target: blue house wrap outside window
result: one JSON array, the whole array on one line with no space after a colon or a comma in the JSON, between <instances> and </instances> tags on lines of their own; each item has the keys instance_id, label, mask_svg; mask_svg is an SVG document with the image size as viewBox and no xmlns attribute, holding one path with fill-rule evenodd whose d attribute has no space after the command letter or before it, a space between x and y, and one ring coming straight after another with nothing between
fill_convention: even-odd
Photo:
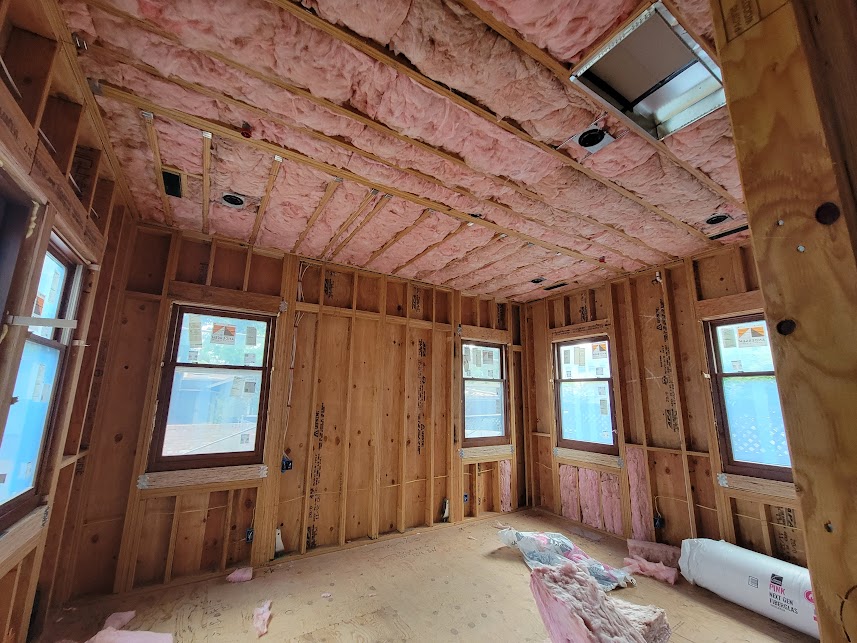
<instances>
[{"instance_id":1,"label":"blue house wrap outside window","mask_svg":"<svg viewBox=\"0 0 857 643\"><path fill-rule=\"evenodd\" d=\"M614 454L618 454L613 407L613 387L610 358L610 345L607 337L595 337L555 344L555 390L558 430L558 446Z\"/></svg>"},{"instance_id":2,"label":"blue house wrap outside window","mask_svg":"<svg viewBox=\"0 0 857 643\"><path fill-rule=\"evenodd\" d=\"M464 442L466 446L478 446L506 444L510 443L507 419L507 383L504 347L498 345L464 342L462 348L463 397L464 407Z\"/></svg>"}]
</instances>

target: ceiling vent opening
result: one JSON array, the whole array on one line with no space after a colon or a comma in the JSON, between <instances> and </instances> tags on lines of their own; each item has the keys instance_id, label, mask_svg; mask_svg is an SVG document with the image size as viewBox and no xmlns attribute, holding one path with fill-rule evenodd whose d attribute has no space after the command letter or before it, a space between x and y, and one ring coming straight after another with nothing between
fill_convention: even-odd
<instances>
[{"instance_id":1,"label":"ceiling vent opening","mask_svg":"<svg viewBox=\"0 0 857 643\"><path fill-rule=\"evenodd\" d=\"M246 202L246 198L244 196L234 193L224 193L221 198L221 203L229 207L238 209L243 208Z\"/></svg>"},{"instance_id":2,"label":"ceiling vent opening","mask_svg":"<svg viewBox=\"0 0 857 643\"><path fill-rule=\"evenodd\" d=\"M706 224L711 225L718 225L732 218L728 214L716 213L706 219Z\"/></svg>"},{"instance_id":3,"label":"ceiling vent opening","mask_svg":"<svg viewBox=\"0 0 857 643\"><path fill-rule=\"evenodd\" d=\"M532 278L531 283L535 284L539 284L545 281L545 278L543 277L537 277L533 279Z\"/></svg>"},{"instance_id":4,"label":"ceiling vent opening","mask_svg":"<svg viewBox=\"0 0 857 643\"><path fill-rule=\"evenodd\" d=\"M543 290L545 291L549 291L557 289L568 285L568 282L563 281L544 287Z\"/></svg>"},{"instance_id":5,"label":"ceiling vent opening","mask_svg":"<svg viewBox=\"0 0 857 643\"><path fill-rule=\"evenodd\" d=\"M659 141L726 104L720 68L680 25L676 19L660 2L656 2L599 50L572 75L571 80L597 99L611 104L648 134Z\"/></svg>"},{"instance_id":6,"label":"ceiling vent opening","mask_svg":"<svg viewBox=\"0 0 857 643\"><path fill-rule=\"evenodd\" d=\"M616 139L604 129L600 128L596 124L592 124L584 131L569 139L590 153L594 153L602 149L614 141Z\"/></svg>"},{"instance_id":7,"label":"ceiling vent opening","mask_svg":"<svg viewBox=\"0 0 857 643\"><path fill-rule=\"evenodd\" d=\"M182 196L181 176L177 173L163 169L162 174L164 188L166 195L181 198Z\"/></svg>"},{"instance_id":8,"label":"ceiling vent opening","mask_svg":"<svg viewBox=\"0 0 857 643\"><path fill-rule=\"evenodd\" d=\"M709 238L712 240L716 240L736 234L748 230L748 225L743 225L733 229L719 233L711 235Z\"/></svg>"}]
</instances>

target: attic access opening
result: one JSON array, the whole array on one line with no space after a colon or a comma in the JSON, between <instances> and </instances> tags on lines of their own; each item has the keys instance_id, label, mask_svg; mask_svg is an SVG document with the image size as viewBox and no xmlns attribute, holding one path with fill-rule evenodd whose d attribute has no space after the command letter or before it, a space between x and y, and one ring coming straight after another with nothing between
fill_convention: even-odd
<instances>
[{"instance_id":1,"label":"attic access opening","mask_svg":"<svg viewBox=\"0 0 857 643\"><path fill-rule=\"evenodd\" d=\"M575 71L571 79L596 99L610 103L652 137L660 140L725 105L726 99L719 67L682 27L675 17L658 1L595 53L592 58Z\"/></svg>"}]
</instances>

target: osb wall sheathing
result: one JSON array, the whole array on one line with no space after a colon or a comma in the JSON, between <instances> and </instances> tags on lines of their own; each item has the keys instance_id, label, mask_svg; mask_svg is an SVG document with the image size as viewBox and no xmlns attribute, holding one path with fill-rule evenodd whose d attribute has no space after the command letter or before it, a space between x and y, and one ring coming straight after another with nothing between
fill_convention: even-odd
<instances>
[{"instance_id":1,"label":"osb wall sheathing","mask_svg":"<svg viewBox=\"0 0 857 643\"><path fill-rule=\"evenodd\" d=\"M627 537L679 545L683 539L695 537L719 538L805 566L804 533L793 484L729 475L721 476L720 454L714 425L702 321L763 311L750 246L742 245L664 266L598 287L527 304L524 329L533 344L526 367L534 385L528 398L528 488L534 503L595 529ZM603 334L611 341L613 389L620 453L618 457L555 448L557 432L552 377L552 342ZM662 526L655 528L655 515L662 517Z\"/></svg>"},{"instance_id":2,"label":"osb wall sheathing","mask_svg":"<svg viewBox=\"0 0 857 643\"><path fill-rule=\"evenodd\" d=\"M122 240L123 269L113 284L118 312L101 349L110 353L87 405L96 411L82 438L91 456L81 471L73 500L80 508L63 546L70 552L64 567L62 594L67 598L120 591L217 574L241 564L262 564L272 559L277 528L287 557L432 526L443 521L443 501L449 498L451 520L516 509L526 486L522 445L513 466L509 453L480 457L477 464L462 465L459 360L460 339L454 332L462 309L468 311L469 330L505 344L510 365L511 440L523 439L523 397L520 307L503 301L463 296L459 292L263 251L207 237L180 235L167 229L142 226ZM144 473L170 305L174 300L278 314L265 449L266 478L244 472L235 479L140 488L136 478ZM291 460L292 469L280 473L282 456Z\"/></svg>"}]
</instances>

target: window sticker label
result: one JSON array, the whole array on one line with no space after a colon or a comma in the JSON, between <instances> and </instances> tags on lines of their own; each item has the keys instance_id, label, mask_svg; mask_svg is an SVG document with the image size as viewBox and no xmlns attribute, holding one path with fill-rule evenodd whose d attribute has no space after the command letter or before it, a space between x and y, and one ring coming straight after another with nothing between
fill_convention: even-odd
<instances>
[{"instance_id":1,"label":"window sticker label","mask_svg":"<svg viewBox=\"0 0 857 643\"><path fill-rule=\"evenodd\" d=\"M744 347L767 346L768 343L766 329L765 325L754 325L746 327L739 327L737 330L737 342L739 347Z\"/></svg>"},{"instance_id":2,"label":"window sticker label","mask_svg":"<svg viewBox=\"0 0 857 643\"><path fill-rule=\"evenodd\" d=\"M254 366L256 363L256 357L255 353L245 352L244 357L244 366Z\"/></svg>"},{"instance_id":3,"label":"window sticker label","mask_svg":"<svg viewBox=\"0 0 857 643\"><path fill-rule=\"evenodd\" d=\"M244 393L250 395L254 394L256 391L256 382L253 380L248 380L244 382Z\"/></svg>"},{"instance_id":4,"label":"window sticker label","mask_svg":"<svg viewBox=\"0 0 857 643\"><path fill-rule=\"evenodd\" d=\"M603 359L607 358L607 342L597 342L592 344L592 359Z\"/></svg>"},{"instance_id":5,"label":"window sticker label","mask_svg":"<svg viewBox=\"0 0 857 643\"><path fill-rule=\"evenodd\" d=\"M606 399L601 399L600 402L600 411L601 415L609 415L609 401Z\"/></svg>"},{"instance_id":6,"label":"window sticker label","mask_svg":"<svg viewBox=\"0 0 857 643\"><path fill-rule=\"evenodd\" d=\"M191 363L197 363L199 359L199 350L197 349L192 349L188 351L188 361Z\"/></svg>"},{"instance_id":7,"label":"window sticker label","mask_svg":"<svg viewBox=\"0 0 857 643\"><path fill-rule=\"evenodd\" d=\"M563 351L562 349L562 359L563 365L569 365L571 362L571 355L570 351L564 349Z\"/></svg>"},{"instance_id":8,"label":"window sticker label","mask_svg":"<svg viewBox=\"0 0 857 643\"><path fill-rule=\"evenodd\" d=\"M603 377L604 375L604 367L597 367L596 370L596 376L599 377Z\"/></svg>"},{"instance_id":9,"label":"window sticker label","mask_svg":"<svg viewBox=\"0 0 857 643\"><path fill-rule=\"evenodd\" d=\"M735 333L733 328L720 328L722 348L735 348L737 345Z\"/></svg>"},{"instance_id":10,"label":"window sticker label","mask_svg":"<svg viewBox=\"0 0 857 643\"><path fill-rule=\"evenodd\" d=\"M586 352L584 347L580 346L574 346L574 364L581 367L585 367L586 361Z\"/></svg>"},{"instance_id":11,"label":"window sticker label","mask_svg":"<svg viewBox=\"0 0 857 643\"><path fill-rule=\"evenodd\" d=\"M233 380L230 392L230 396L235 397L241 396L244 390L244 377L234 377Z\"/></svg>"},{"instance_id":12,"label":"window sticker label","mask_svg":"<svg viewBox=\"0 0 857 643\"><path fill-rule=\"evenodd\" d=\"M191 314L188 315L189 323L189 345L192 347L198 348L202 346L202 338L201 319L196 315ZM197 360L198 358L198 352L197 354Z\"/></svg>"},{"instance_id":13,"label":"window sticker label","mask_svg":"<svg viewBox=\"0 0 857 643\"><path fill-rule=\"evenodd\" d=\"M742 372L743 370L742 364L741 360L732 360L731 363L732 367L735 372Z\"/></svg>"},{"instance_id":14,"label":"window sticker label","mask_svg":"<svg viewBox=\"0 0 857 643\"><path fill-rule=\"evenodd\" d=\"M43 313L46 297L43 293L37 294L33 310L34 316L40 317Z\"/></svg>"},{"instance_id":15,"label":"window sticker label","mask_svg":"<svg viewBox=\"0 0 857 643\"><path fill-rule=\"evenodd\" d=\"M32 397L33 401L42 401L44 393L44 384L46 369L46 365L40 362L37 367L34 382Z\"/></svg>"},{"instance_id":16,"label":"window sticker label","mask_svg":"<svg viewBox=\"0 0 857 643\"><path fill-rule=\"evenodd\" d=\"M221 324L214 323L210 343L221 345L235 345L236 328L235 325Z\"/></svg>"},{"instance_id":17,"label":"window sticker label","mask_svg":"<svg viewBox=\"0 0 857 643\"><path fill-rule=\"evenodd\" d=\"M252 326L247 326L245 332L245 346L256 346L257 338L257 331L256 327Z\"/></svg>"}]
</instances>

